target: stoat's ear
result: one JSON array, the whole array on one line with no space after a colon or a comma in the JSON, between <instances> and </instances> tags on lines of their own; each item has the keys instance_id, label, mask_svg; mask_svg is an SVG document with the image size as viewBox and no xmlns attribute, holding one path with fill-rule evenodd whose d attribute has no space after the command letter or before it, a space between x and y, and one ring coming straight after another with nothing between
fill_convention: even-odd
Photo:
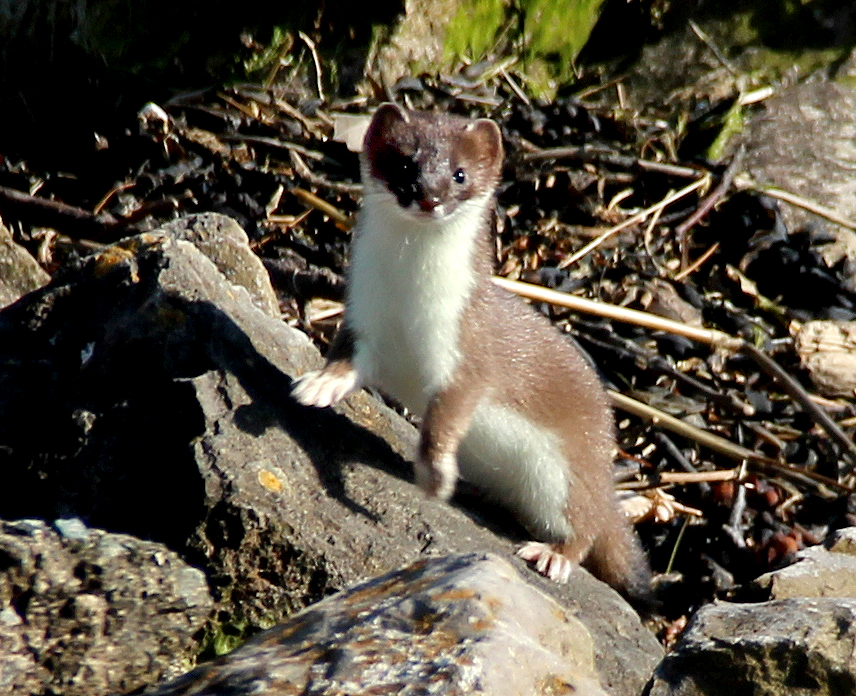
<instances>
[{"instance_id":1,"label":"stoat's ear","mask_svg":"<svg viewBox=\"0 0 856 696\"><path fill-rule=\"evenodd\" d=\"M409 123L410 118L407 112L398 105L391 103L384 103L376 111L366 132L363 145L364 152L372 150L374 145L397 123Z\"/></svg>"},{"instance_id":2,"label":"stoat's ear","mask_svg":"<svg viewBox=\"0 0 856 696\"><path fill-rule=\"evenodd\" d=\"M479 160L491 170L497 173L501 171L504 153L501 130L494 120L481 118L467 124L466 131L468 135L472 140L474 145L472 152L477 154Z\"/></svg>"}]
</instances>

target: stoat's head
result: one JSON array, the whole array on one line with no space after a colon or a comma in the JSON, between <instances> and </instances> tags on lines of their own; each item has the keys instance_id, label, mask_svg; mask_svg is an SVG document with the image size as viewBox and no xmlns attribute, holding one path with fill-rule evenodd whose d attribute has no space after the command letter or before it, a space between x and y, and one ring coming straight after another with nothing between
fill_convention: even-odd
<instances>
[{"instance_id":1,"label":"stoat's head","mask_svg":"<svg viewBox=\"0 0 856 696\"><path fill-rule=\"evenodd\" d=\"M503 158L503 149L500 129L494 121L487 119L474 120L437 113L407 111L393 104L384 104L377 110L366 133L361 163L366 200L373 196L391 197L407 215L422 221L443 220L454 215L465 202L477 200L487 202L492 197L501 173Z\"/></svg>"}]
</instances>

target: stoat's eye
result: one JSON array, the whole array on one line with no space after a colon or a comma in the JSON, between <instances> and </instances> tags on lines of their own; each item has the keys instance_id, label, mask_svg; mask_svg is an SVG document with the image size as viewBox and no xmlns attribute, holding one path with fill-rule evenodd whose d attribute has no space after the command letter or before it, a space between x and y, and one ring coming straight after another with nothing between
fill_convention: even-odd
<instances>
[{"instance_id":1,"label":"stoat's eye","mask_svg":"<svg viewBox=\"0 0 856 696\"><path fill-rule=\"evenodd\" d=\"M452 178L454 182L460 185L464 184L467 178L466 173L463 168L458 168L454 173Z\"/></svg>"},{"instance_id":2,"label":"stoat's eye","mask_svg":"<svg viewBox=\"0 0 856 696\"><path fill-rule=\"evenodd\" d=\"M416 172L417 170L415 162L411 159L406 157L402 157L399 162L400 170L401 175L405 177L408 181L416 178Z\"/></svg>"}]
</instances>

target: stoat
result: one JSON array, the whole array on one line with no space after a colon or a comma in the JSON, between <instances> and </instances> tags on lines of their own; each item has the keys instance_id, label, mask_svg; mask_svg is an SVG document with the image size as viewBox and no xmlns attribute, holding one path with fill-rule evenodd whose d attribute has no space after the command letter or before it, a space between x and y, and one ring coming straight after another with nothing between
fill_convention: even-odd
<instances>
[{"instance_id":1,"label":"stoat","mask_svg":"<svg viewBox=\"0 0 856 696\"><path fill-rule=\"evenodd\" d=\"M333 404L364 384L378 387L422 419L415 468L418 485L430 496L449 499L459 475L515 514L536 540L525 544L517 553L554 581L566 582L573 563L581 563L602 579L628 595L646 595L647 565L638 541L617 504L612 483L613 424L607 398L597 376L574 347L557 332L544 317L492 283L492 214L504 157L501 133L494 121L408 111L388 103L378 109L366 133L361 161L364 197L352 243L345 320L322 369L299 378L292 393L302 404L323 407Z\"/></svg>"}]
</instances>

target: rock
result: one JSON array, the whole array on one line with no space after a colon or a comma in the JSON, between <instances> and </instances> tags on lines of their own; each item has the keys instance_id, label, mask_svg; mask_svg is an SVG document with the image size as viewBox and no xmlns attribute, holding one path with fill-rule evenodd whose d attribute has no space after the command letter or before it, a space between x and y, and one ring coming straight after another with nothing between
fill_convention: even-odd
<instances>
[{"instance_id":1,"label":"rock","mask_svg":"<svg viewBox=\"0 0 856 696\"><path fill-rule=\"evenodd\" d=\"M457 508L426 499L413 487L408 459L416 440L414 428L366 392L356 394L335 410L304 408L289 397L292 378L322 364L320 356L305 335L260 310L245 290L228 282L213 263L171 227L169 234L148 234L126 240L87 260L82 267L0 313L0 463L5 479L0 491L0 518L79 516L90 525L144 537L166 544L206 570L217 604L204 644L218 652L233 647L251 632L277 624L292 613L344 587L426 557L476 550L510 556L514 546ZM579 569L568 586L556 587L519 563L533 583L547 591L586 625L594 640L599 678L606 690L619 696L638 694L663 652L617 593ZM502 528L500 515L490 523Z\"/></svg>"},{"instance_id":2,"label":"rock","mask_svg":"<svg viewBox=\"0 0 856 696\"><path fill-rule=\"evenodd\" d=\"M777 696L805 694L820 695L842 695L856 693L856 664L853 645L856 637L856 600L820 598L778 600L760 604L739 605L722 602L704 606L695 614L675 648L663 661L654 676L650 696L732 696L746 694Z\"/></svg>"},{"instance_id":3,"label":"rock","mask_svg":"<svg viewBox=\"0 0 856 696\"><path fill-rule=\"evenodd\" d=\"M841 529L835 530L827 539L825 543L827 548L833 552L852 556L856 556L856 527L848 527Z\"/></svg>"},{"instance_id":4,"label":"rock","mask_svg":"<svg viewBox=\"0 0 856 696\"><path fill-rule=\"evenodd\" d=\"M766 591L771 598L782 599L804 597L850 597L856 599L856 557L838 553L831 553L822 547L813 547L808 549L798 552L796 562L784 568L762 575L754 581L753 585Z\"/></svg>"},{"instance_id":5,"label":"rock","mask_svg":"<svg viewBox=\"0 0 856 696\"><path fill-rule=\"evenodd\" d=\"M43 286L49 282L50 276L42 269L34 258L22 247L14 242L10 231L0 222L0 308L7 306L29 292Z\"/></svg>"},{"instance_id":6,"label":"rock","mask_svg":"<svg viewBox=\"0 0 856 696\"><path fill-rule=\"evenodd\" d=\"M747 148L745 167L758 184L776 186L832 209L836 214L856 222L856 182L852 174L852 162L856 160L856 129L852 117L856 104L856 90L816 75L816 79L803 81L780 92L764 102L762 111L747 124L745 139ZM856 233L796 206L782 205L781 210L788 229L792 231L810 223L820 223L836 236L837 242L822 248L824 257L830 265L845 257L856 263Z\"/></svg>"},{"instance_id":7,"label":"rock","mask_svg":"<svg viewBox=\"0 0 856 696\"><path fill-rule=\"evenodd\" d=\"M814 385L823 395L832 397L843 396L853 397L856 392L856 322L815 320L804 323L797 331L795 345L802 367L807 370Z\"/></svg>"},{"instance_id":8,"label":"rock","mask_svg":"<svg viewBox=\"0 0 856 696\"><path fill-rule=\"evenodd\" d=\"M509 563L493 555L470 554L422 561L321 601L281 625L257 635L230 655L150 692L152 696L176 696L199 693L222 696L261 692L273 696L297 693L330 694L459 694L484 693L493 695L570 693L594 696L603 696L594 667L593 640L584 626L549 597L525 582Z\"/></svg>"},{"instance_id":9,"label":"rock","mask_svg":"<svg viewBox=\"0 0 856 696\"><path fill-rule=\"evenodd\" d=\"M271 285L268 274L261 260L250 248L246 233L235 220L223 215L214 213L201 213L188 216L164 225L161 231L174 238L189 241L211 260L230 283L244 287L250 294L253 301L260 309L273 318L279 318L280 314L277 296Z\"/></svg>"},{"instance_id":10,"label":"rock","mask_svg":"<svg viewBox=\"0 0 856 696\"><path fill-rule=\"evenodd\" d=\"M138 688L158 678L166 678L182 673L193 661L198 645L193 635L203 626L213 605L203 572L186 565L177 555L160 544L87 528L78 520L57 520L53 529L37 519L0 523L0 693L28 694L101 695Z\"/></svg>"},{"instance_id":11,"label":"rock","mask_svg":"<svg viewBox=\"0 0 856 696\"><path fill-rule=\"evenodd\" d=\"M441 66L446 58L444 50L450 19L455 16L462 6L461 0L404 0L402 7L403 11L388 36L383 38L373 50L373 70L380 74L383 83L390 87L403 77L420 73L419 69L414 70L414 66ZM367 92L371 87L365 86Z\"/></svg>"},{"instance_id":12,"label":"rock","mask_svg":"<svg viewBox=\"0 0 856 696\"><path fill-rule=\"evenodd\" d=\"M774 599L834 597L856 599L856 553L854 553L854 541L856 537L856 527L838 531L828 541L828 549L818 545L801 551L796 554L795 562L784 568L762 575L753 582L754 589L765 592L765 597Z\"/></svg>"}]
</instances>

